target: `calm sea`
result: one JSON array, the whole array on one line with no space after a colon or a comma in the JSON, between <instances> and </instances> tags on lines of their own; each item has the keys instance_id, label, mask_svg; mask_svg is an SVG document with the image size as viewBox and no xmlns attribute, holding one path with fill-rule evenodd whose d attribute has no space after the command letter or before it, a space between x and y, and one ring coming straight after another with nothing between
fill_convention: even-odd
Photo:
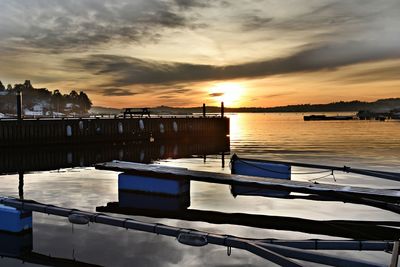
<instances>
[{"instance_id":1,"label":"calm sea","mask_svg":"<svg viewBox=\"0 0 400 267\"><path fill-rule=\"evenodd\" d=\"M399 171L400 161L400 121L303 121L303 114L231 114L230 154L236 153L240 156L267 159L307 162L393 171ZM14 255L7 255L1 251L0 266L53 266L62 258L70 266L90 265L111 266L272 266L263 259L244 251L233 249L231 255L227 257L226 248L212 245L199 248L190 247L180 244L173 238L92 224L88 226L71 226L66 219L42 214L34 214L34 218L32 251L25 256L17 252L20 239L6 236L0 237L0 248L11 244L16 247ZM300 218L315 220L374 220L399 221L399 216L394 213L366 206L337 202L321 202L299 199L283 199L258 196L233 196L230 186L191 182L190 203L189 210L216 211L227 213L237 213ZM25 199L31 199L50 204L92 211L111 202L117 202L119 198L117 179L117 173L97 170L91 167L75 167L60 169L25 173L23 191ZM257 238L300 239L318 238L323 239L339 239L326 235L309 234L299 231L267 229L226 224L140 216L115 215L186 228L191 228L216 233ZM192 169L230 173L229 162L230 155L217 153L205 156L199 155L177 159L165 159L156 162L164 165L184 167ZM324 174L295 174L291 179L306 181L317 178L319 182L343 184L380 188L400 188L398 183L381 179L338 173L334 177ZM18 174L0 176L0 195L19 197L19 178ZM381 263L388 263L390 255L383 252L333 252L323 253L355 257ZM293 172L308 171L293 167Z\"/></svg>"}]
</instances>

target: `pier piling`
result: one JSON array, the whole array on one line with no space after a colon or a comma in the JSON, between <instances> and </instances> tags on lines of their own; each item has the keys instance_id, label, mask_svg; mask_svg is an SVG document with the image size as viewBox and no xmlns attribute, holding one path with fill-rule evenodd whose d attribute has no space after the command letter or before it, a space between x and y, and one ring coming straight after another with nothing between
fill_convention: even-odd
<instances>
[{"instance_id":1,"label":"pier piling","mask_svg":"<svg viewBox=\"0 0 400 267\"><path fill-rule=\"evenodd\" d=\"M19 91L17 91L16 96L16 102L17 114L17 118L18 120L22 120L22 93Z\"/></svg>"}]
</instances>

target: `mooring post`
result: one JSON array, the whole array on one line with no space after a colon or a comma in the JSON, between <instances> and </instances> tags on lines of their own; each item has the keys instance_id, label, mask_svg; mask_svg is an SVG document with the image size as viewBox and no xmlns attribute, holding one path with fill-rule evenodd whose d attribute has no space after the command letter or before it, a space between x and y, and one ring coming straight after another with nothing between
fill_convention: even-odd
<instances>
[{"instance_id":1,"label":"mooring post","mask_svg":"<svg viewBox=\"0 0 400 267\"><path fill-rule=\"evenodd\" d=\"M20 199L24 199L24 173L25 172L22 171L18 172L19 176L19 187L18 185L19 197Z\"/></svg>"},{"instance_id":2,"label":"mooring post","mask_svg":"<svg viewBox=\"0 0 400 267\"><path fill-rule=\"evenodd\" d=\"M19 91L17 91L16 96L17 113L17 116L18 120L22 120L22 93Z\"/></svg>"},{"instance_id":3,"label":"mooring post","mask_svg":"<svg viewBox=\"0 0 400 267\"><path fill-rule=\"evenodd\" d=\"M392 254L391 262L389 266L392 267L396 267L398 266L399 250L399 241L395 241L394 244Z\"/></svg>"},{"instance_id":4,"label":"mooring post","mask_svg":"<svg viewBox=\"0 0 400 267\"><path fill-rule=\"evenodd\" d=\"M224 102L221 102L221 118L225 117L224 116Z\"/></svg>"},{"instance_id":5,"label":"mooring post","mask_svg":"<svg viewBox=\"0 0 400 267\"><path fill-rule=\"evenodd\" d=\"M203 105L203 117L206 117L206 106L204 102Z\"/></svg>"}]
</instances>

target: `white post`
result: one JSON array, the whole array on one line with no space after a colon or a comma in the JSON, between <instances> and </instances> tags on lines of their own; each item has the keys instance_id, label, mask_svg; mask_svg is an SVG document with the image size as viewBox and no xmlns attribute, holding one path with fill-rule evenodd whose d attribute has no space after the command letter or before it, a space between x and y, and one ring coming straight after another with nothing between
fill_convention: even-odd
<instances>
[{"instance_id":1,"label":"white post","mask_svg":"<svg viewBox=\"0 0 400 267\"><path fill-rule=\"evenodd\" d=\"M397 267L398 265L399 249L399 241L395 241L393 247L392 256L391 260L390 267Z\"/></svg>"}]
</instances>

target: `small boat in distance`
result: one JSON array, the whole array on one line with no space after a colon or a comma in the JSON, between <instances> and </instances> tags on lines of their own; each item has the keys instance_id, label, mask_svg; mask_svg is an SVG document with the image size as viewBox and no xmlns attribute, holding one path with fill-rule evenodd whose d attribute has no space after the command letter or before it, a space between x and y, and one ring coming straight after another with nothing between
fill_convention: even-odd
<instances>
[{"instance_id":1,"label":"small boat in distance","mask_svg":"<svg viewBox=\"0 0 400 267\"><path fill-rule=\"evenodd\" d=\"M390 111L390 118L393 119L400 120L400 109L394 109Z\"/></svg>"},{"instance_id":2,"label":"small boat in distance","mask_svg":"<svg viewBox=\"0 0 400 267\"><path fill-rule=\"evenodd\" d=\"M323 121L330 120L352 120L355 118L352 116L335 116L317 115L310 115L308 116L304 116L304 121L318 121L325 120Z\"/></svg>"}]
</instances>

